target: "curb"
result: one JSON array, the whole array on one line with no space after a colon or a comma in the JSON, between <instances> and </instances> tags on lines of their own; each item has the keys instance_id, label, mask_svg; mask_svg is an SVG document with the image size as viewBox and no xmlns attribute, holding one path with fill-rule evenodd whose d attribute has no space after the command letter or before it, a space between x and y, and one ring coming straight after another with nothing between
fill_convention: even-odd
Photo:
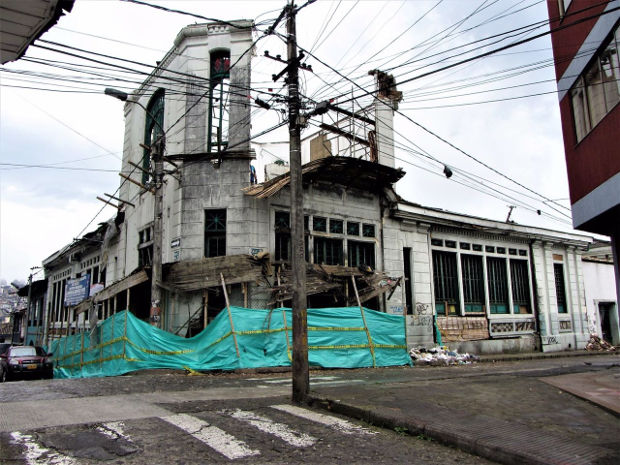
<instances>
[{"instance_id":1,"label":"curb","mask_svg":"<svg viewBox=\"0 0 620 465\"><path fill-rule=\"evenodd\" d=\"M557 458L543 457L529 451L527 447L513 444L506 444L498 445L497 437L492 430L487 434L478 435L461 431L457 428L451 430L440 423L431 424L414 417L406 417L380 412L372 408L365 408L315 395L310 394L307 399L310 406L322 409L366 422L371 425L387 429L406 432L410 436L420 436L431 439L447 446L454 447L471 454L499 463L507 465L534 465L565 464L567 457L563 451L559 451ZM570 463L576 465L593 463L588 456L588 452L584 451L584 455L580 457L572 455ZM600 458L608 455L603 451L594 454Z\"/></svg>"}]
</instances>

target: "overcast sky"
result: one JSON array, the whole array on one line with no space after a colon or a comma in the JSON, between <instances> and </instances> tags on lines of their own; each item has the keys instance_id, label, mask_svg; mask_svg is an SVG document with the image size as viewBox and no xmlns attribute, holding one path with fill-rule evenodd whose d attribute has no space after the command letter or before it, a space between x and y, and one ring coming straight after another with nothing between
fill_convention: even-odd
<instances>
[{"instance_id":1,"label":"overcast sky","mask_svg":"<svg viewBox=\"0 0 620 465\"><path fill-rule=\"evenodd\" d=\"M397 164L408 173L397 185L397 192L405 199L428 206L505 221L511 204L517 206L510 218L518 223L562 230L570 229L568 190L550 41L548 35L505 51L420 78L422 74L548 30L545 0L437 0L341 1L319 0L300 11L297 25L300 45L317 57L306 59L316 73L302 72L303 94L319 100L353 92L359 98L362 89L373 90L367 72L376 67L394 74L404 97L395 120L397 134ZM95 199L105 192L112 194L118 186L123 144L123 104L103 94L104 86L122 87L129 92L145 77L134 74L130 82L92 80L95 76L57 67L90 64L74 57L31 46L24 59L1 67L0 164L0 279L25 279L31 268L84 232L113 216L114 210ZM48 41L154 65L172 46L176 34L184 26L203 20L126 2L77 0L73 10L41 38ZM253 19L260 23L255 38L276 18L286 1L147 1L156 4L222 20ZM271 74L279 71L282 65L263 57L264 51L286 55L286 46L277 36L259 40L253 62L252 98L268 87L280 88L269 83ZM261 109L253 120L254 134L278 117ZM272 142L286 140L286 130L261 136L259 141ZM267 149L284 158L288 149L275 145ZM445 163L456 173L448 180L442 173ZM506 179L511 178L532 190L528 191ZM362 106L370 101L367 97L355 99ZM481 40L513 30L512 34ZM558 201L554 205L536 194ZM59 47L38 41L38 46ZM485 168L473 158L494 169ZM316 129L308 128L303 137Z\"/></svg>"}]
</instances>

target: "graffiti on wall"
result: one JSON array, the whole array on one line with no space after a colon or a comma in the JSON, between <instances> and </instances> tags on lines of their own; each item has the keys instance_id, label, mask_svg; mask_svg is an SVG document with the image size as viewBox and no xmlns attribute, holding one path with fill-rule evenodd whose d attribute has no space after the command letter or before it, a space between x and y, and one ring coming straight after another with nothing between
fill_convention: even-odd
<instances>
[{"instance_id":1,"label":"graffiti on wall","mask_svg":"<svg viewBox=\"0 0 620 465\"><path fill-rule=\"evenodd\" d=\"M428 304L417 302L413 311L413 313L410 324L412 326L423 326L425 327L432 326L433 322L433 317L430 311L430 305Z\"/></svg>"}]
</instances>

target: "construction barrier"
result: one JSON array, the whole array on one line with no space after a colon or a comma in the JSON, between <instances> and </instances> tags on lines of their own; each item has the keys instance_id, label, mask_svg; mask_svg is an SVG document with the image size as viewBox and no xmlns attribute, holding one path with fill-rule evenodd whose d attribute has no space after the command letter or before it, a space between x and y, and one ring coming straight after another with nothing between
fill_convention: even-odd
<instances>
[{"instance_id":1,"label":"construction barrier","mask_svg":"<svg viewBox=\"0 0 620 465\"><path fill-rule=\"evenodd\" d=\"M284 366L290 366L292 357L292 311L289 307L270 310L232 307L224 310L199 334L191 338L184 338L154 327L137 318L129 311L118 312L98 325L92 338L90 332L79 333L53 341L50 350L54 355L54 376L58 378L113 376L144 369L228 370ZM403 317L357 307L311 309L307 310L309 365L317 367L344 368L409 365L411 361L407 348ZM91 346L91 338L95 344Z\"/></svg>"}]
</instances>

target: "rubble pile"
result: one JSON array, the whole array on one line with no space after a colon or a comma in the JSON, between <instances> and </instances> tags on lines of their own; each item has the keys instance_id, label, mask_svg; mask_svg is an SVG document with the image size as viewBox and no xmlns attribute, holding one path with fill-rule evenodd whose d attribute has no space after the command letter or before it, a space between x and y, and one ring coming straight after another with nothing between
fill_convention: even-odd
<instances>
[{"instance_id":1,"label":"rubble pile","mask_svg":"<svg viewBox=\"0 0 620 465\"><path fill-rule=\"evenodd\" d=\"M460 354L456 351L453 351L444 346L440 346L429 349L423 348L412 348L409 353L413 361L414 365L444 366L469 364L474 362L479 361L479 357L468 353Z\"/></svg>"},{"instance_id":2,"label":"rubble pile","mask_svg":"<svg viewBox=\"0 0 620 465\"><path fill-rule=\"evenodd\" d=\"M590 336L590 339L586 346L586 350L591 351L615 351L617 348L597 335L594 334Z\"/></svg>"}]
</instances>

